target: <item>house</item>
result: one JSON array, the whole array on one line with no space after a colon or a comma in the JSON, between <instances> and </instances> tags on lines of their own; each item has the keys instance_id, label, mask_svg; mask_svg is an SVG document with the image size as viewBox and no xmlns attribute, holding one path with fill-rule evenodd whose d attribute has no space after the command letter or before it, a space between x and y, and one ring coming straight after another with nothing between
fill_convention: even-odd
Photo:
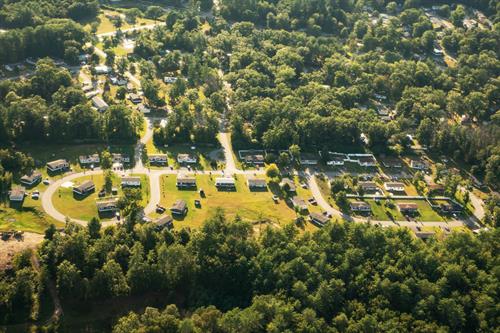
<instances>
[{"instance_id":1,"label":"house","mask_svg":"<svg viewBox=\"0 0 500 333\"><path fill-rule=\"evenodd\" d=\"M283 178L279 184L280 188L289 192L296 192L296 187L294 181L289 178Z\"/></svg>"},{"instance_id":2,"label":"house","mask_svg":"<svg viewBox=\"0 0 500 333\"><path fill-rule=\"evenodd\" d=\"M159 165L167 165L168 163L168 156L165 154L151 154L153 155L148 155L148 159L150 164Z\"/></svg>"},{"instance_id":3,"label":"house","mask_svg":"<svg viewBox=\"0 0 500 333\"><path fill-rule=\"evenodd\" d=\"M363 191L377 191L378 189L377 183L368 181L366 182L360 182L359 184Z\"/></svg>"},{"instance_id":4,"label":"house","mask_svg":"<svg viewBox=\"0 0 500 333\"><path fill-rule=\"evenodd\" d=\"M339 153L333 152L328 152L328 155L326 156L327 160L327 165L332 166L341 166L345 164L345 161L347 158L346 154Z\"/></svg>"},{"instance_id":5,"label":"house","mask_svg":"<svg viewBox=\"0 0 500 333\"><path fill-rule=\"evenodd\" d=\"M164 79L164 83L170 84L174 83L179 79L175 77L165 76Z\"/></svg>"},{"instance_id":6,"label":"house","mask_svg":"<svg viewBox=\"0 0 500 333\"><path fill-rule=\"evenodd\" d=\"M105 112L109 107L109 106L102 98L98 96L94 96L93 98L92 96L92 105L100 112Z\"/></svg>"},{"instance_id":7,"label":"house","mask_svg":"<svg viewBox=\"0 0 500 333\"><path fill-rule=\"evenodd\" d=\"M264 155L262 154L250 154L245 156L244 155L243 161L248 164L260 165L264 165L265 161Z\"/></svg>"},{"instance_id":8,"label":"house","mask_svg":"<svg viewBox=\"0 0 500 333\"><path fill-rule=\"evenodd\" d=\"M308 208L307 202L305 200L298 196L294 196L293 198L292 196L291 202L294 208L301 212L306 211Z\"/></svg>"},{"instance_id":9,"label":"house","mask_svg":"<svg viewBox=\"0 0 500 333\"><path fill-rule=\"evenodd\" d=\"M382 158L382 163L384 167L391 168L400 168L402 167L402 163L400 159L392 157L384 157L386 158Z\"/></svg>"},{"instance_id":10,"label":"house","mask_svg":"<svg viewBox=\"0 0 500 333\"><path fill-rule=\"evenodd\" d=\"M371 210L371 208L369 204L365 202L361 201L355 201L350 203L350 210L354 212L370 212Z\"/></svg>"},{"instance_id":11,"label":"house","mask_svg":"<svg viewBox=\"0 0 500 333\"><path fill-rule=\"evenodd\" d=\"M142 101L141 95L140 97L139 95L134 93L130 93L129 95L129 99L132 103L137 104L141 103Z\"/></svg>"},{"instance_id":12,"label":"house","mask_svg":"<svg viewBox=\"0 0 500 333\"><path fill-rule=\"evenodd\" d=\"M98 75L102 75L110 73L111 71L110 67L104 65L94 66L95 73Z\"/></svg>"},{"instance_id":13,"label":"house","mask_svg":"<svg viewBox=\"0 0 500 333\"><path fill-rule=\"evenodd\" d=\"M301 153L299 159L300 164L305 165L317 165L319 160L317 155L315 154L305 153Z\"/></svg>"},{"instance_id":14,"label":"house","mask_svg":"<svg viewBox=\"0 0 500 333\"><path fill-rule=\"evenodd\" d=\"M424 170L428 169L428 166L424 161L420 160L412 159L410 162L410 167L413 169L420 170Z\"/></svg>"},{"instance_id":15,"label":"house","mask_svg":"<svg viewBox=\"0 0 500 333\"><path fill-rule=\"evenodd\" d=\"M462 206L456 203L447 202L439 205L439 208L441 212L449 214L457 213L461 213L463 208Z\"/></svg>"},{"instance_id":16,"label":"house","mask_svg":"<svg viewBox=\"0 0 500 333\"><path fill-rule=\"evenodd\" d=\"M151 109L147 107L147 106L143 104L139 104L137 107L137 111L138 111L144 114L149 114L151 111Z\"/></svg>"},{"instance_id":17,"label":"house","mask_svg":"<svg viewBox=\"0 0 500 333\"><path fill-rule=\"evenodd\" d=\"M216 187L219 188L235 188L236 186L235 179L230 177L219 177L221 178L216 178L215 183Z\"/></svg>"},{"instance_id":18,"label":"house","mask_svg":"<svg viewBox=\"0 0 500 333\"><path fill-rule=\"evenodd\" d=\"M24 188L15 188L11 190L9 194L9 201L12 203L22 203L24 200L26 194Z\"/></svg>"},{"instance_id":19,"label":"house","mask_svg":"<svg viewBox=\"0 0 500 333\"><path fill-rule=\"evenodd\" d=\"M418 205L414 203L398 203L397 206L400 212L404 214L412 214L418 212Z\"/></svg>"},{"instance_id":20,"label":"house","mask_svg":"<svg viewBox=\"0 0 500 333\"><path fill-rule=\"evenodd\" d=\"M141 187L141 178L139 177L123 177L121 181L121 186L124 187Z\"/></svg>"},{"instance_id":21,"label":"house","mask_svg":"<svg viewBox=\"0 0 500 333\"><path fill-rule=\"evenodd\" d=\"M266 189L267 187L267 183L265 179L253 178L249 178L247 181L247 182L249 189Z\"/></svg>"},{"instance_id":22,"label":"house","mask_svg":"<svg viewBox=\"0 0 500 333\"><path fill-rule=\"evenodd\" d=\"M35 171L31 173L32 174L22 176L20 180L21 184L25 185L30 187L35 185L36 184L41 181L42 177L41 173L36 171Z\"/></svg>"},{"instance_id":23,"label":"house","mask_svg":"<svg viewBox=\"0 0 500 333\"><path fill-rule=\"evenodd\" d=\"M110 200L100 201L96 203L97 208L99 213L113 212L118 210L117 204L117 200L113 199L114 200Z\"/></svg>"},{"instance_id":24,"label":"house","mask_svg":"<svg viewBox=\"0 0 500 333\"><path fill-rule=\"evenodd\" d=\"M443 185L439 184L432 183L434 184L428 184L427 187L428 185L429 194L442 195L444 194L445 189Z\"/></svg>"},{"instance_id":25,"label":"house","mask_svg":"<svg viewBox=\"0 0 500 333\"><path fill-rule=\"evenodd\" d=\"M69 162L64 159L61 159L53 161L47 163L46 165L49 172L54 172L52 173L59 172L63 171L70 168Z\"/></svg>"},{"instance_id":26,"label":"house","mask_svg":"<svg viewBox=\"0 0 500 333\"><path fill-rule=\"evenodd\" d=\"M112 162L115 163L130 163L130 158L129 156L118 153L113 153L112 156Z\"/></svg>"},{"instance_id":27,"label":"house","mask_svg":"<svg viewBox=\"0 0 500 333\"><path fill-rule=\"evenodd\" d=\"M186 214L188 209L186 201L182 200L183 199L179 199L177 200L176 200L172 207L170 209L171 213L175 215L179 215L182 216Z\"/></svg>"},{"instance_id":28,"label":"house","mask_svg":"<svg viewBox=\"0 0 500 333\"><path fill-rule=\"evenodd\" d=\"M385 182L384 185L385 190L392 192L404 192L405 186L405 184L400 182Z\"/></svg>"},{"instance_id":29,"label":"house","mask_svg":"<svg viewBox=\"0 0 500 333\"><path fill-rule=\"evenodd\" d=\"M124 79L123 78L111 77L110 80L111 84L119 86L126 86L128 82Z\"/></svg>"},{"instance_id":30,"label":"house","mask_svg":"<svg viewBox=\"0 0 500 333\"><path fill-rule=\"evenodd\" d=\"M377 161L374 156L373 154L347 154L347 160L351 162L357 163L361 166L366 167L373 167L377 165Z\"/></svg>"},{"instance_id":31,"label":"house","mask_svg":"<svg viewBox=\"0 0 500 333\"><path fill-rule=\"evenodd\" d=\"M195 155L189 154L178 154L177 157L177 162L180 164L196 164L197 162L197 158Z\"/></svg>"},{"instance_id":32,"label":"house","mask_svg":"<svg viewBox=\"0 0 500 333\"><path fill-rule=\"evenodd\" d=\"M95 191L95 187L94 183L90 180L88 180L78 186L74 187L73 188L73 193L77 195L83 196Z\"/></svg>"},{"instance_id":33,"label":"house","mask_svg":"<svg viewBox=\"0 0 500 333\"><path fill-rule=\"evenodd\" d=\"M100 158L98 154L94 154L90 155L83 155L79 156L79 162L81 165L94 164L99 164L100 160Z\"/></svg>"},{"instance_id":34,"label":"house","mask_svg":"<svg viewBox=\"0 0 500 333\"><path fill-rule=\"evenodd\" d=\"M310 213L310 219L312 223L321 227L322 226L323 226L331 220L326 216L322 214L316 213Z\"/></svg>"},{"instance_id":35,"label":"house","mask_svg":"<svg viewBox=\"0 0 500 333\"><path fill-rule=\"evenodd\" d=\"M154 225L155 223L156 230L159 230L157 231L164 229L164 228L171 229L173 228L173 218L169 215L165 215L153 221Z\"/></svg>"},{"instance_id":36,"label":"house","mask_svg":"<svg viewBox=\"0 0 500 333\"><path fill-rule=\"evenodd\" d=\"M190 177L182 175L178 175L177 177L176 184L177 188L196 188L197 184L196 183L196 178L194 177Z\"/></svg>"}]
</instances>

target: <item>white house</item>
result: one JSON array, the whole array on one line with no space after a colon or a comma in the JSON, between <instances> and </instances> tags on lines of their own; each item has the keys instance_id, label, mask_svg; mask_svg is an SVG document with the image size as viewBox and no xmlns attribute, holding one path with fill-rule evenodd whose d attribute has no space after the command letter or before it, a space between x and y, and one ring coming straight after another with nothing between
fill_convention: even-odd
<instances>
[{"instance_id":1,"label":"white house","mask_svg":"<svg viewBox=\"0 0 500 333\"><path fill-rule=\"evenodd\" d=\"M167 164L168 160L168 156L165 154L151 154L153 155L148 155L148 159L151 165L152 164Z\"/></svg>"},{"instance_id":2,"label":"white house","mask_svg":"<svg viewBox=\"0 0 500 333\"><path fill-rule=\"evenodd\" d=\"M61 159L57 160L49 162L46 164L48 171L53 172L57 172L69 169L69 162L64 159Z\"/></svg>"},{"instance_id":3,"label":"white house","mask_svg":"<svg viewBox=\"0 0 500 333\"><path fill-rule=\"evenodd\" d=\"M118 209L116 200L107 200L105 201L101 201L96 203L97 208L99 213L110 212L115 211Z\"/></svg>"},{"instance_id":4,"label":"white house","mask_svg":"<svg viewBox=\"0 0 500 333\"><path fill-rule=\"evenodd\" d=\"M392 192L404 192L405 187L404 183L398 182L385 182L384 185L385 190Z\"/></svg>"},{"instance_id":5,"label":"white house","mask_svg":"<svg viewBox=\"0 0 500 333\"><path fill-rule=\"evenodd\" d=\"M333 152L328 152L327 159L328 157L327 165L332 166L341 166L345 164L345 161L347 158L346 154Z\"/></svg>"},{"instance_id":6,"label":"white house","mask_svg":"<svg viewBox=\"0 0 500 333\"><path fill-rule=\"evenodd\" d=\"M121 186L124 187L140 187L141 185L141 181L140 177L123 177L121 181Z\"/></svg>"},{"instance_id":7,"label":"white house","mask_svg":"<svg viewBox=\"0 0 500 333\"><path fill-rule=\"evenodd\" d=\"M130 163L130 158L129 156L118 153L113 153L112 156L112 162L115 163Z\"/></svg>"},{"instance_id":8,"label":"white house","mask_svg":"<svg viewBox=\"0 0 500 333\"><path fill-rule=\"evenodd\" d=\"M178 154L177 157L177 162L181 164L185 163L186 164L196 164L197 162L197 158L195 155L187 154Z\"/></svg>"},{"instance_id":9,"label":"white house","mask_svg":"<svg viewBox=\"0 0 500 333\"><path fill-rule=\"evenodd\" d=\"M377 165L377 161L374 156L373 154L348 154L347 156L347 160L351 162L357 163L361 166L366 167L373 167Z\"/></svg>"},{"instance_id":10,"label":"white house","mask_svg":"<svg viewBox=\"0 0 500 333\"><path fill-rule=\"evenodd\" d=\"M165 76L164 78L164 82L168 84L170 84L175 83L178 79L175 77Z\"/></svg>"},{"instance_id":11,"label":"white house","mask_svg":"<svg viewBox=\"0 0 500 333\"><path fill-rule=\"evenodd\" d=\"M111 70L110 67L103 65L98 65L100 66L95 66L95 72L97 75L101 75L110 73Z\"/></svg>"},{"instance_id":12,"label":"white house","mask_svg":"<svg viewBox=\"0 0 500 333\"><path fill-rule=\"evenodd\" d=\"M100 158L98 154L93 154L91 155L83 155L79 156L79 163L82 164L97 164L100 162Z\"/></svg>"},{"instance_id":13,"label":"white house","mask_svg":"<svg viewBox=\"0 0 500 333\"><path fill-rule=\"evenodd\" d=\"M233 188L236 186L235 179L230 177L219 177L221 178L216 178L215 183L216 187L221 188Z\"/></svg>"}]
</instances>

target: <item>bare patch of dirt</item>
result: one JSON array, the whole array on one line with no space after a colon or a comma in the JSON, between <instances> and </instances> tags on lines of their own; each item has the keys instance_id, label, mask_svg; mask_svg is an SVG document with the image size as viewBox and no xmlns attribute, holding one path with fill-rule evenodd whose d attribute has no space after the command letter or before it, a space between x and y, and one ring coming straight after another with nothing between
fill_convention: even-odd
<instances>
[{"instance_id":1,"label":"bare patch of dirt","mask_svg":"<svg viewBox=\"0 0 500 333\"><path fill-rule=\"evenodd\" d=\"M18 239L12 237L5 241L0 239L0 270L3 270L11 264L12 260L16 254L26 249L33 249L37 247L43 240L44 236L40 234L32 233L25 232L22 238Z\"/></svg>"}]
</instances>

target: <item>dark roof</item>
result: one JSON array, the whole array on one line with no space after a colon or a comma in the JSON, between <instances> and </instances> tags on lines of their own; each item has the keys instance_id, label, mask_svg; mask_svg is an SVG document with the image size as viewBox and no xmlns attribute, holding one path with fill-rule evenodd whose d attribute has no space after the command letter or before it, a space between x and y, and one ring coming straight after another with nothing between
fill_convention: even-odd
<instances>
[{"instance_id":1,"label":"dark roof","mask_svg":"<svg viewBox=\"0 0 500 333\"><path fill-rule=\"evenodd\" d=\"M171 225L173 222L173 218L169 215L165 215L155 220L154 222L158 227L162 227Z\"/></svg>"},{"instance_id":2,"label":"dark roof","mask_svg":"<svg viewBox=\"0 0 500 333\"><path fill-rule=\"evenodd\" d=\"M94 183L90 180L88 180L78 186L73 189L77 191L83 193L88 191L94 188L96 188L95 187Z\"/></svg>"},{"instance_id":3,"label":"dark roof","mask_svg":"<svg viewBox=\"0 0 500 333\"><path fill-rule=\"evenodd\" d=\"M187 206L186 202L183 200L178 198L171 208L172 211L184 212L186 210Z\"/></svg>"},{"instance_id":4,"label":"dark roof","mask_svg":"<svg viewBox=\"0 0 500 333\"><path fill-rule=\"evenodd\" d=\"M283 178L280 183L281 188L282 187L286 184L288 184L290 191L295 191L296 189L295 183L289 178Z\"/></svg>"},{"instance_id":5,"label":"dark roof","mask_svg":"<svg viewBox=\"0 0 500 333\"><path fill-rule=\"evenodd\" d=\"M96 203L98 209L105 207L111 206L112 207L116 208L117 206L117 201L115 200L107 200L105 201L100 201Z\"/></svg>"},{"instance_id":6,"label":"dark roof","mask_svg":"<svg viewBox=\"0 0 500 333\"><path fill-rule=\"evenodd\" d=\"M378 187L376 183L375 182L371 182L367 181L369 182L361 182L359 183L362 188L376 188Z\"/></svg>"}]
</instances>

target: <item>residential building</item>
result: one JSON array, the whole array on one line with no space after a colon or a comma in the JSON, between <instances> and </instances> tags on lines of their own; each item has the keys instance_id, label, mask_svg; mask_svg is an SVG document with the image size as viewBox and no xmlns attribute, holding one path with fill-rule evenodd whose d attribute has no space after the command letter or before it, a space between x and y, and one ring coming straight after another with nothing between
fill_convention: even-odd
<instances>
[{"instance_id":1,"label":"residential building","mask_svg":"<svg viewBox=\"0 0 500 333\"><path fill-rule=\"evenodd\" d=\"M366 213L367 212L371 212L371 208L369 204L365 202L361 201L355 201L350 203L350 210L354 212L362 212Z\"/></svg>"},{"instance_id":2,"label":"residential building","mask_svg":"<svg viewBox=\"0 0 500 333\"><path fill-rule=\"evenodd\" d=\"M121 186L124 187L141 187L141 178L139 177L123 177L121 181Z\"/></svg>"},{"instance_id":3,"label":"residential building","mask_svg":"<svg viewBox=\"0 0 500 333\"><path fill-rule=\"evenodd\" d=\"M359 184L361 188L365 191L377 191L378 189L377 183L368 181L366 182L360 182Z\"/></svg>"},{"instance_id":4,"label":"residential building","mask_svg":"<svg viewBox=\"0 0 500 333\"><path fill-rule=\"evenodd\" d=\"M249 178L247 181L248 187L251 189L266 189L267 187L267 183L265 179L255 178Z\"/></svg>"},{"instance_id":5,"label":"residential building","mask_svg":"<svg viewBox=\"0 0 500 333\"><path fill-rule=\"evenodd\" d=\"M97 208L99 213L104 213L117 211L118 210L117 201L116 199L114 199L110 200L100 201L96 203Z\"/></svg>"},{"instance_id":6,"label":"residential building","mask_svg":"<svg viewBox=\"0 0 500 333\"><path fill-rule=\"evenodd\" d=\"M140 95L134 93L130 93L129 95L129 99L132 103L137 104L141 103L142 101L142 99Z\"/></svg>"},{"instance_id":7,"label":"residential building","mask_svg":"<svg viewBox=\"0 0 500 333\"><path fill-rule=\"evenodd\" d=\"M145 114L149 114L151 111L150 107L149 109L145 104L140 104L137 106L137 110L142 113Z\"/></svg>"},{"instance_id":8,"label":"residential building","mask_svg":"<svg viewBox=\"0 0 500 333\"><path fill-rule=\"evenodd\" d=\"M445 190L444 186L440 184L436 184L434 183L432 184L428 184L427 187L428 185L429 194L438 195L443 195Z\"/></svg>"},{"instance_id":9,"label":"residential building","mask_svg":"<svg viewBox=\"0 0 500 333\"><path fill-rule=\"evenodd\" d=\"M94 181L88 180L75 187L73 187L73 193L77 195L83 196L95 191L95 186L93 182Z\"/></svg>"},{"instance_id":10,"label":"residential building","mask_svg":"<svg viewBox=\"0 0 500 333\"><path fill-rule=\"evenodd\" d=\"M148 155L148 159L151 165L152 164L160 165L164 165L168 164L168 156L165 154L151 154L153 155Z\"/></svg>"},{"instance_id":11,"label":"residential building","mask_svg":"<svg viewBox=\"0 0 500 333\"><path fill-rule=\"evenodd\" d=\"M287 190L289 192L296 192L296 186L294 182L294 181L289 178L283 178L280 183L279 185L281 189Z\"/></svg>"},{"instance_id":12,"label":"residential building","mask_svg":"<svg viewBox=\"0 0 500 333\"><path fill-rule=\"evenodd\" d=\"M109 106L102 98L98 96L94 96L93 98L92 96L92 105L100 112L105 112L109 107Z\"/></svg>"},{"instance_id":13,"label":"residential building","mask_svg":"<svg viewBox=\"0 0 500 333\"><path fill-rule=\"evenodd\" d=\"M321 227L322 226L323 226L331 220L326 216L322 214L316 213L310 213L310 219L312 223L317 225Z\"/></svg>"},{"instance_id":14,"label":"residential building","mask_svg":"<svg viewBox=\"0 0 500 333\"><path fill-rule=\"evenodd\" d=\"M300 164L305 165L317 165L319 160L318 156L316 154L306 153L301 153L300 156L299 160Z\"/></svg>"},{"instance_id":15,"label":"residential building","mask_svg":"<svg viewBox=\"0 0 500 333\"><path fill-rule=\"evenodd\" d=\"M398 203L397 206L400 212L404 214L412 214L418 212L418 205L414 203Z\"/></svg>"},{"instance_id":16,"label":"residential building","mask_svg":"<svg viewBox=\"0 0 500 333\"><path fill-rule=\"evenodd\" d=\"M308 208L307 202L305 200L298 196L294 196L293 198L292 196L291 202L294 208L300 211L301 212L306 211Z\"/></svg>"},{"instance_id":17,"label":"residential building","mask_svg":"<svg viewBox=\"0 0 500 333\"><path fill-rule=\"evenodd\" d=\"M219 177L221 178L216 178L215 183L216 187L219 188L234 188L236 187L236 183L234 178L228 177Z\"/></svg>"},{"instance_id":18,"label":"residential building","mask_svg":"<svg viewBox=\"0 0 500 333\"><path fill-rule=\"evenodd\" d=\"M327 165L332 166L343 166L345 163L345 161L347 158L346 154L333 152L328 152L326 157L327 161Z\"/></svg>"},{"instance_id":19,"label":"residential building","mask_svg":"<svg viewBox=\"0 0 500 333\"><path fill-rule=\"evenodd\" d=\"M374 167L377 165L377 161L374 156L373 154L347 154L347 160L351 162L357 163L361 166L366 167Z\"/></svg>"},{"instance_id":20,"label":"residential building","mask_svg":"<svg viewBox=\"0 0 500 333\"><path fill-rule=\"evenodd\" d=\"M57 160L49 162L46 164L47 168L48 171L53 173L58 172L64 171L68 169L69 169L70 166L67 160L63 159L58 159L60 160Z\"/></svg>"},{"instance_id":21,"label":"residential building","mask_svg":"<svg viewBox=\"0 0 500 333\"><path fill-rule=\"evenodd\" d=\"M243 161L248 164L259 165L264 165L265 161L264 155L262 154L248 154L250 155L246 155L243 157Z\"/></svg>"},{"instance_id":22,"label":"residential building","mask_svg":"<svg viewBox=\"0 0 500 333\"><path fill-rule=\"evenodd\" d=\"M19 187L11 190L9 194L9 201L12 203L22 203L24 200L26 194L24 188Z\"/></svg>"},{"instance_id":23,"label":"residential building","mask_svg":"<svg viewBox=\"0 0 500 333\"><path fill-rule=\"evenodd\" d=\"M197 185L195 177L182 175L178 175L176 182L177 189L178 188L196 188Z\"/></svg>"},{"instance_id":24,"label":"residential building","mask_svg":"<svg viewBox=\"0 0 500 333\"><path fill-rule=\"evenodd\" d=\"M170 84L174 83L179 79L176 77L165 76L164 79L164 83Z\"/></svg>"},{"instance_id":25,"label":"residential building","mask_svg":"<svg viewBox=\"0 0 500 333\"><path fill-rule=\"evenodd\" d=\"M385 190L392 192L404 192L405 190L405 184L400 182L385 182L384 185Z\"/></svg>"},{"instance_id":26,"label":"residential building","mask_svg":"<svg viewBox=\"0 0 500 333\"><path fill-rule=\"evenodd\" d=\"M95 66L94 69L96 74L99 75L107 74L111 72L111 68L107 66L103 65L98 65L100 66Z\"/></svg>"},{"instance_id":27,"label":"residential building","mask_svg":"<svg viewBox=\"0 0 500 333\"><path fill-rule=\"evenodd\" d=\"M158 231L164 229L164 228L171 229L173 228L173 220L172 216L168 215L165 215L153 221L153 224L154 222L156 228Z\"/></svg>"},{"instance_id":28,"label":"residential building","mask_svg":"<svg viewBox=\"0 0 500 333\"><path fill-rule=\"evenodd\" d=\"M428 169L428 165L424 161L415 159L412 159L410 162L410 167L413 169L420 170L424 170Z\"/></svg>"},{"instance_id":29,"label":"residential building","mask_svg":"<svg viewBox=\"0 0 500 333\"><path fill-rule=\"evenodd\" d=\"M386 157L381 159L382 161L383 166L389 168L400 168L402 167L402 163L400 159L392 157Z\"/></svg>"},{"instance_id":30,"label":"residential building","mask_svg":"<svg viewBox=\"0 0 500 333\"><path fill-rule=\"evenodd\" d=\"M184 154L178 154L177 157L177 162L180 164L196 164L198 160L196 155L191 154L187 154L183 153Z\"/></svg>"},{"instance_id":31,"label":"residential building","mask_svg":"<svg viewBox=\"0 0 500 333\"><path fill-rule=\"evenodd\" d=\"M187 207L187 203L183 200L182 199L178 199L173 205L170 209L171 213L174 215L178 215L182 216L186 214L188 209Z\"/></svg>"},{"instance_id":32,"label":"residential building","mask_svg":"<svg viewBox=\"0 0 500 333\"><path fill-rule=\"evenodd\" d=\"M79 163L82 165L95 164L99 164L100 162L100 158L98 154L94 154L90 155L83 155L79 156Z\"/></svg>"},{"instance_id":33,"label":"residential building","mask_svg":"<svg viewBox=\"0 0 500 333\"><path fill-rule=\"evenodd\" d=\"M34 171L32 173L22 176L20 180L21 184L31 187L40 182L42 178L42 174L40 172Z\"/></svg>"},{"instance_id":34,"label":"residential building","mask_svg":"<svg viewBox=\"0 0 500 333\"><path fill-rule=\"evenodd\" d=\"M112 162L115 163L130 163L130 157L126 155L118 153L113 153L112 156Z\"/></svg>"}]
</instances>

